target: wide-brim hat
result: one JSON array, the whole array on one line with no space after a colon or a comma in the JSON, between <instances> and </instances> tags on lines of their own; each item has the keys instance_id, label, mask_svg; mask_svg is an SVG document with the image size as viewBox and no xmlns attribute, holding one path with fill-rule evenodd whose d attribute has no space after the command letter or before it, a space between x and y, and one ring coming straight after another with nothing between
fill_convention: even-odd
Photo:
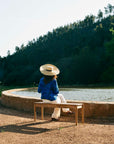
<instances>
[{"instance_id":1,"label":"wide-brim hat","mask_svg":"<svg viewBox=\"0 0 114 144\"><path fill-rule=\"evenodd\" d=\"M58 75L60 72L60 70L54 65L50 64L47 64L40 66L40 72L45 75L50 76Z\"/></svg>"}]
</instances>

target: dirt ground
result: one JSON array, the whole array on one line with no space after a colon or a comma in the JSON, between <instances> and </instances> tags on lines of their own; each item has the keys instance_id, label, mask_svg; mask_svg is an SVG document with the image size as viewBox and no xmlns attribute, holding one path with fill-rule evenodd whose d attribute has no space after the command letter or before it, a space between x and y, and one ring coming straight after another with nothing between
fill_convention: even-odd
<instances>
[{"instance_id":1,"label":"dirt ground","mask_svg":"<svg viewBox=\"0 0 114 144\"><path fill-rule=\"evenodd\" d=\"M33 117L33 113L28 113L6 108L0 106L0 144L114 144L114 118L110 118L94 119L96 118L90 119L85 119L85 124L82 124L80 118L78 126L75 125L74 117L69 117L69 119L64 116L61 117L59 122L54 122L50 121L50 117L45 117L45 120L40 120L40 116L39 119L38 118L36 122L34 122Z\"/></svg>"}]
</instances>

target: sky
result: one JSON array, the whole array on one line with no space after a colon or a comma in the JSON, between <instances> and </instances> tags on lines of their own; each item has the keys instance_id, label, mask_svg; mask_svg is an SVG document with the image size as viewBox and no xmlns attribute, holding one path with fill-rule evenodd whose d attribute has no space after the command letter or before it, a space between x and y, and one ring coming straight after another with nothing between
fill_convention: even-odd
<instances>
[{"instance_id":1,"label":"sky","mask_svg":"<svg viewBox=\"0 0 114 144\"><path fill-rule=\"evenodd\" d=\"M11 54L15 52L15 47L18 46L20 47L23 43L25 45L30 41L46 34L47 34L49 30L51 32L58 27L66 25L72 23L76 22L79 20L83 20L87 15L94 14L96 17L100 8L102 12L104 12L104 8L105 6L106 8L109 3L113 5L114 5L114 0L0 0L0 56L5 57L3 56L7 56L7 53L9 49Z\"/></svg>"}]
</instances>

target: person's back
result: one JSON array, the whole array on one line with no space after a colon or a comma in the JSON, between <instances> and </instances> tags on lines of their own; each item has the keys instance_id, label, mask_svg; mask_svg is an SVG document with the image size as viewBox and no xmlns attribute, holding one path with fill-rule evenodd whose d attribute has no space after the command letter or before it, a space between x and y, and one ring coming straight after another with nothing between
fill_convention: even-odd
<instances>
[{"instance_id":1,"label":"person's back","mask_svg":"<svg viewBox=\"0 0 114 144\"><path fill-rule=\"evenodd\" d=\"M46 99L52 101L57 99L57 95L59 92L58 85L56 80L52 78L52 80L48 81L47 83L46 78L45 76L41 78L40 81L38 88L38 92L41 93L41 99Z\"/></svg>"}]
</instances>

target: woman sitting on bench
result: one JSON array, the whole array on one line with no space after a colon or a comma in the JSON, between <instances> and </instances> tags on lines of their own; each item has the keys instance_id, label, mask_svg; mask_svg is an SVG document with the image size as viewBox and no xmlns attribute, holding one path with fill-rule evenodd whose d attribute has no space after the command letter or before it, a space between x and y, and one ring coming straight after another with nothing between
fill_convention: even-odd
<instances>
[{"instance_id":1,"label":"woman sitting on bench","mask_svg":"<svg viewBox=\"0 0 114 144\"><path fill-rule=\"evenodd\" d=\"M38 92L41 93L41 99L44 101L42 102L58 103L66 103L66 101L63 95L61 94L59 94L59 90L56 78L57 78L57 76L60 72L58 68L55 66L51 64L44 64L46 65L42 65L40 68L40 72L44 75L43 76L40 80L38 87ZM60 116L61 109L59 108L54 108L54 111L52 115L52 121L58 121ZM73 112L68 109L70 108L62 108L63 112L70 113L71 113Z\"/></svg>"}]
</instances>

